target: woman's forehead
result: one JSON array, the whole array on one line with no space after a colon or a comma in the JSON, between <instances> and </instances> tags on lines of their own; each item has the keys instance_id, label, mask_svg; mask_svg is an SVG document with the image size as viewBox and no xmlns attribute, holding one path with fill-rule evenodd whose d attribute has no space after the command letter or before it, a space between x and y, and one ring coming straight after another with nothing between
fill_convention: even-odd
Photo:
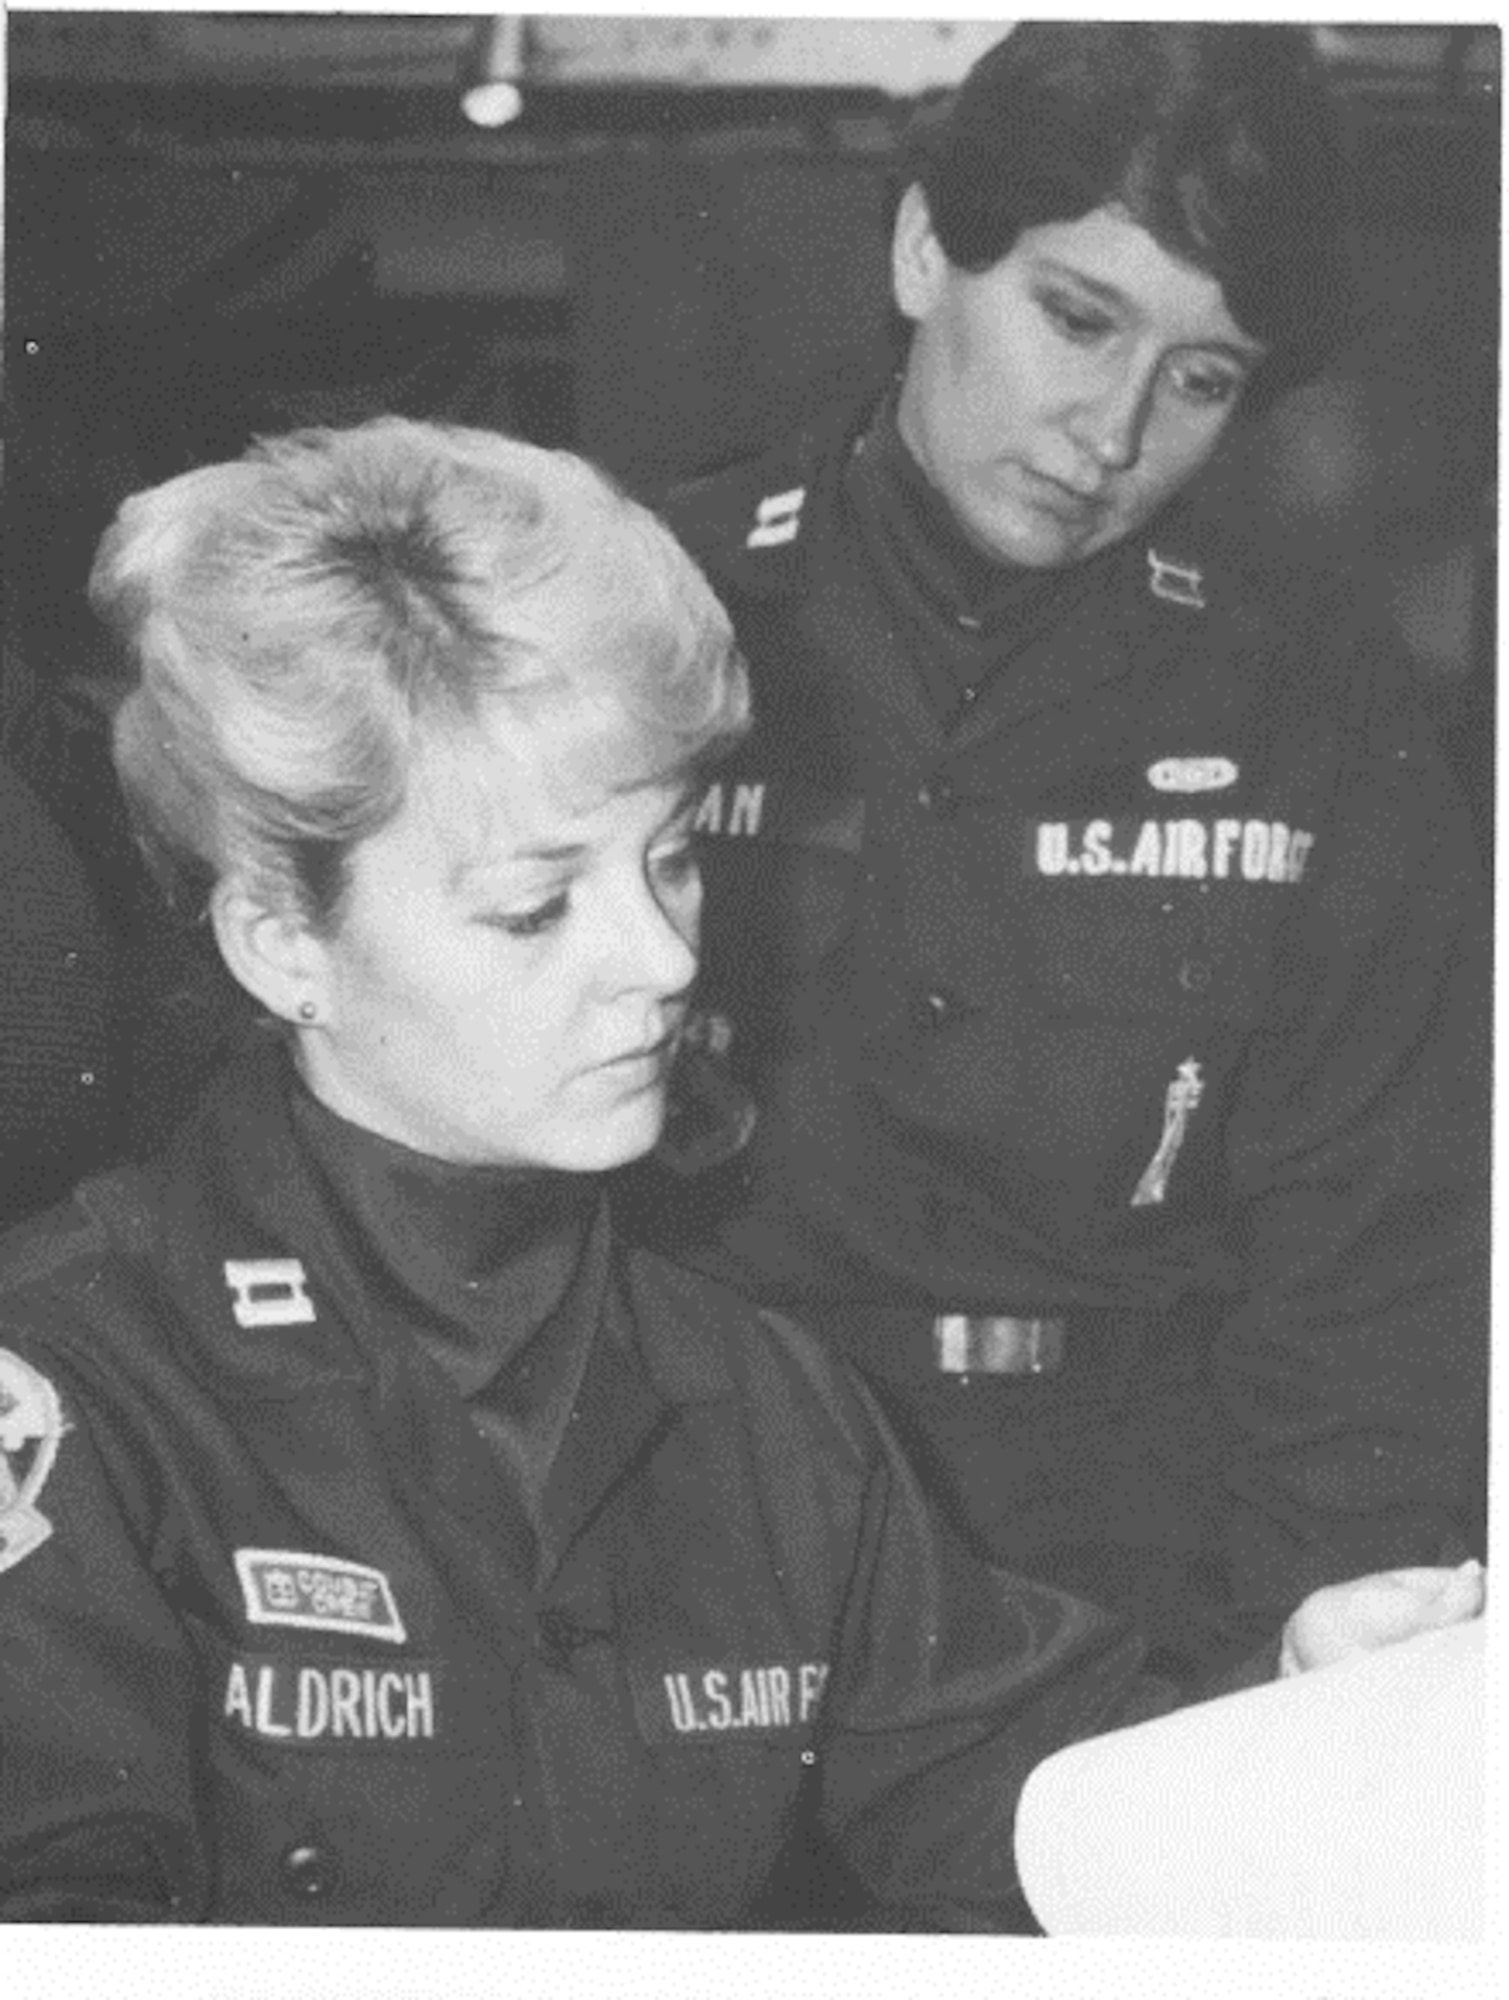
<instances>
[{"instance_id":1,"label":"woman's forehead","mask_svg":"<svg viewBox=\"0 0 1509 2000\"><path fill-rule=\"evenodd\" d=\"M685 774L658 767L641 730L611 708L580 699L542 704L534 713L522 713L512 700L497 699L464 726L420 738L411 769L407 810L421 815L456 865L468 869L498 859L575 844L601 828L616 801L642 796L651 815L661 796L671 802L686 786Z\"/></svg>"},{"instance_id":2,"label":"woman's forehead","mask_svg":"<svg viewBox=\"0 0 1509 2000\"><path fill-rule=\"evenodd\" d=\"M1056 267L1119 304L1160 322L1171 335L1178 335L1190 343L1227 346L1247 352L1252 360L1260 359L1264 348L1242 330L1231 314L1218 279L1165 248L1120 202L1107 204L1082 217L1046 223L1024 231L1014 252L1019 262Z\"/></svg>"}]
</instances>

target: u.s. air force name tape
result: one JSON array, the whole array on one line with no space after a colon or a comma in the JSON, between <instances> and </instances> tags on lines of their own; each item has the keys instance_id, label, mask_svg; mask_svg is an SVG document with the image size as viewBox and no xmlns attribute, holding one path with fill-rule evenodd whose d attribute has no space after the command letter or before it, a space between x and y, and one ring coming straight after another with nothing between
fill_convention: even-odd
<instances>
[{"instance_id":1,"label":"u.s. air force name tape","mask_svg":"<svg viewBox=\"0 0 1509 2000\"><path fill-rule=\"evenodd\" d=\"M654 1743L724 1736L765 1736L807 1731L817 1717L830 1669L824 1661L768 1661L760 1662L680 1662L655 1668L631 1662L629 1675L636 1711L645 1740Z\"/></svg>"},{"instance_id":2,"label":"u.s. air force name tape","mask_svg":"<svg viewBox=\"0 0 1509 2000\"><path fill-rule=\"evenodd\" d=\"M1293 884L1301 882L1315 838L1313 833L1271 820L1189 817L1166 819L1104 818L1027 822L1024 846L1024 868L1029 875L1060 878L1091 877L1216 880Z\"/></svg>"},{"instance_id":3,"label":"u.s. air force name tape","mask_svg":"<svg viewBox=\"0 0 1509 2000\"><path fill-rule=\"evenodd\" d=\"M35 1505L51 1471L65 1427L59 1395L49 1378L9 1349L0 1349L0 1573L14 1566L50 1538L54 1527Z\"/></svg>"}]
</instances>

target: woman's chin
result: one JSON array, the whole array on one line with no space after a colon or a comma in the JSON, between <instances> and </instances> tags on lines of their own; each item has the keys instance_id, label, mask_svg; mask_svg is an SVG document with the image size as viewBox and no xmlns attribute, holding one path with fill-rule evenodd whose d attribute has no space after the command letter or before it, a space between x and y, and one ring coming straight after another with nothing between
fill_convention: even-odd
<instances>
[{"instance_id":1,"label":"woman's chin","mask_svg":"<svg viewBox=\"0 0 1509 2000\"><path fill-rule=\"evenodd\" d=\"M595 1121L591 1129L577 1132L560 1146L548 1164L562 1171L603 1172L629 1165L650 1153L658 1143L665 1121L665 1092L655 1090L620 1106L611 1118Z\"/></svg>"}]
</instances>

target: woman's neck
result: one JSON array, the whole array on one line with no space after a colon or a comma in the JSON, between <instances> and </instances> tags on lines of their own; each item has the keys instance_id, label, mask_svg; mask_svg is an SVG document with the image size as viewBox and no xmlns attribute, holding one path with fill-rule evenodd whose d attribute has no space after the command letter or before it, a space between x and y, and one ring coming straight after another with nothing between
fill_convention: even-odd
<instances>
[{"instance_id":1,"label":"woman's neck","mask_svg":"<svg viewBox=\"0 0 1509 2000\"><path fill-rule=\"evenodd\" d=\"M410 1319L427 1346L440 1342L464 1358L469 1389L490 1378L530 1341L559 1306L579 1262L588 1226L602 1198L598 1177L537 1169L447 1162L424 1155L347 1121L322 1104L300 1082L293 1092L293 1122L335 1204L359 1238L366 1267Z\"/></svg>"}]
</instances>

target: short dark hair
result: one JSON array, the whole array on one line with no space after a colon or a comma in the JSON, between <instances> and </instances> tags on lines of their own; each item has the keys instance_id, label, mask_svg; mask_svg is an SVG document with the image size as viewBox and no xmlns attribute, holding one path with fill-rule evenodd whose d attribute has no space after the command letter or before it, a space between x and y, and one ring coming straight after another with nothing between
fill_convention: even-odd
<instances>
[{"instance_id":1,"label":"short dark hair","mask_svg":"<svg viewBox=\"0 0 1509 2000\"><path fill-rule=\"evenodd\" d=\"M1353 328L1352 292L1344 238L1346 154L1340 118L1306 32L1270 24L1022 23L979 59L954 97L919 116L902 152L902 181L922 186L936 239L953 265L977 274L1002 260L1025 230L1118 204L1167 251L1218 280L1232 318L1271 352L1258 380L1285 385L1317 374Z\"/></svg>"}]
</instances>

